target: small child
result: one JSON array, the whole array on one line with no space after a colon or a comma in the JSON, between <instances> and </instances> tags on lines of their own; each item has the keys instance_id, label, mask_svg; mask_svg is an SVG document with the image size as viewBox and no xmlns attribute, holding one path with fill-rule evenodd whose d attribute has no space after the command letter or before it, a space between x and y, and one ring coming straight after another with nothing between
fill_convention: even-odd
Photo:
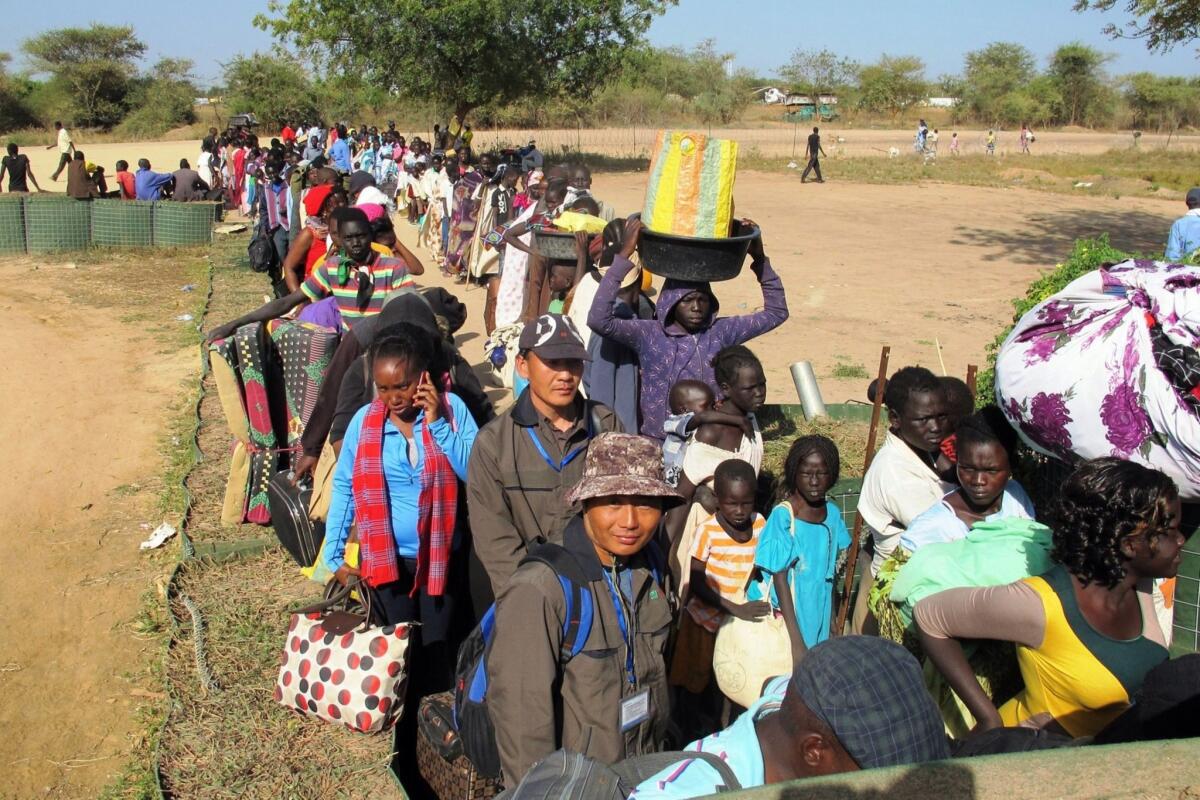
<instances>
[{"instance_id":1,"label":"small child","mask_svg":"<svg viewBox=\"0 0 1200 800\"><path fill-rule=\"evenodd\" d=\"M717 466L714 483L718 511L699 520L690 554L691 577L686 608L682 616L669 680L695 694L701 693L709 685L717 629L727 613L743 619L752 620L771 614L771 605L763 601L747 601L744 593L755 565L755 553L765 522L753 509L757 481L754 469L745 461L730 459Z\"/></svg>"},{"instance_id":2,"label":"small child","mask_svg":"<svg viewBox=\"0 0 1200 800\"><path fill-rule=\"evenodd\" d=\"M837 446L826 436L812 435L798 438L791 447L785 461L784 499L772 511L763 530L754 565L771 582L770 597L772 605L780 610L788 630L795 662L810 648L829 638L835 593L834 580L838 555L851 545L851 538L838 508L827 499L827 493L839 480L840 462ZM758 599L761 593L755 583L747 596Z\"/></svg>"},{"instance_id":3,"label":"small child","mask_svg":"<svg viewBox=\"0 0 1200 800\"><path fill-rule=\"evenodd\" d=\"M125 160L118 160L115 165L116 169L115 178L120 188L121 194L121 199L128 200L132 200L136 199L136 193L135 178L133 174L129 172L129 163Z\"/></svg>"},{"instance_id":4,"label":"small child","mask_svg":"<svg viewBox=\"0 0 1200 800\"><path fill-rule=\"evenodd\" d=\"M665 480L672 486L676 486L680 477L689 435L702 425L709 424L729 425L742 428L749 435L750 423L744 415L727 413L713 409L715 397L711 387L703 381L690 379L677 381L672 387L667 398L671 414L664 422L664 434L663 455Z\"/></svg>"},{"instance_id":5,"label":"small child","mask_svg":"<svg viewBox=\"0 0 1200 800\"><path fill-rule=\"evenodd\" d=\"M949 147L951 154L955 156L959 155L959 141L957 132L953 132Z\"/></svg>"},{"instance_id":6,"label":"small child","mask_svg":"<svg viewBox=\"0 0 1200 800\"><path fill-rule=\"evenodd\" d=\"M987 155L991 156L995 154L996 142L996 136L993 130L989 130L986 141L986 149Z\"/></svg>"}]
</instances>

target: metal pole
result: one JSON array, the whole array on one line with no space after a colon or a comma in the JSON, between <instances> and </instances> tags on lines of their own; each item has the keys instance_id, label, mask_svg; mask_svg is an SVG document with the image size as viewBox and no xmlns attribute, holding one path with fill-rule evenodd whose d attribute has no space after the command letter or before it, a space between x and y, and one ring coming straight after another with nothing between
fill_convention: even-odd
<instances>
[{"instance_id":1,"label":"metal pole","mask_svg":"<svg viewBox=\"0 0 1200 800\"><path fill-rule=\"evenodd\" d=\"M806 419L810 420L815 417L828 415L823 401L812 366L810 361L798 361L789 367L799 399L804 410Z\"/></svg>"},{"instance_id":2,"label":"metal pole","mask_svg":"<svg viewBox=\"0 0 1200 800\"><path fill-rule=\"evenodd\" d=\"M850 609L855 579L855 572L860 548L859 544L863 523L861 512L856 512L850 552L847 561L843 596L839 608L834 634L842 635ZM890 346L883 346L881 353L871 420L864 462L864 477L873 460L879 421L881 416L883 398L885 393L887 369L890 355Z\"/></svg>"}]
</instances>

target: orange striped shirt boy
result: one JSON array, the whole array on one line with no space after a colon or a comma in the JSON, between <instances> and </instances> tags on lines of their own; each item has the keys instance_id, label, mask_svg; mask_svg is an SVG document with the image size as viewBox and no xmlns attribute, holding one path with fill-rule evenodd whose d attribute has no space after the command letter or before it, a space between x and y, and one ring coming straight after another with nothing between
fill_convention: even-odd
<instances>
[{"instance_id":1,"label":"orange striped shirt boy","mask_svg":"<svg viewBox=\"0 0 1200 800\"><path fill-rule=\"evenodd\" d=\"M754 566L757 545L766 520L755 512L751 524L751 538L744 543L735 541L722 527L713 514L703 518L698 524L690 557L705 562L705 579L708 586L722 597L737 602L745 602L744 592ZM688 612L696 622L710 632L716 632L724 616L724 612L714 608L693 596L686 606Z\"/></svg>"}]
</instances>

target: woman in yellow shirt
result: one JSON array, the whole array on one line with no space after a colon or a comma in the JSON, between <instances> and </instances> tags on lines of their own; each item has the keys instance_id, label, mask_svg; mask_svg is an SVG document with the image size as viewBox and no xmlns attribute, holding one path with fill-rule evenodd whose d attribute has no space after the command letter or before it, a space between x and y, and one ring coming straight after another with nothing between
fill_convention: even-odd
<instances>
[{"instance_id":1,"label":"woman in yellow shirt","mask_svg":"<svg viewBox=\"0 0 1200 800\"><path fill-rule=\"evenodd\" d=\"M1161 472L1113 457L1084 462L1063 484L1054 517L1054 569L1044 575L997 587L953 589L926 598L913 609L924 651L979 722L976 731L1003 726L1049 727L1076 737L1095 735L1129 706L1147 671L1168 658L1166 639L1155 614L1151 596L1153 579L1176 575L1185 541L1180 531L1180 502L1176 485ZM990 639L1015 642L1024 689L998 709L981 688L965 657L959 639Z\"/></svg>"}]
</instances>

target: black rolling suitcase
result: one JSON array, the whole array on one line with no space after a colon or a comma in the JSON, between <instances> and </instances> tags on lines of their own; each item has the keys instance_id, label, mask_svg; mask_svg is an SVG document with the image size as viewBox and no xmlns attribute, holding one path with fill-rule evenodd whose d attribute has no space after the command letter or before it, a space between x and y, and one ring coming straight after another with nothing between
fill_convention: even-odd
<instances>
[{"instance_id":1,"label":"black rolling suitcase","mask_svg":"<svg viewBox=\"0 0 1200 800\"><path fill-rule=\"evenodd\" d=\"M324 522L311 520L307 512L313 490L311 479L306 478L297 486L292 484L292 474L290 470L282 470L272 477L268 485L268 499L272 525L281 544L301 567L309 567L315 562L325 531Z\"/></svg>"}]
</instances>

